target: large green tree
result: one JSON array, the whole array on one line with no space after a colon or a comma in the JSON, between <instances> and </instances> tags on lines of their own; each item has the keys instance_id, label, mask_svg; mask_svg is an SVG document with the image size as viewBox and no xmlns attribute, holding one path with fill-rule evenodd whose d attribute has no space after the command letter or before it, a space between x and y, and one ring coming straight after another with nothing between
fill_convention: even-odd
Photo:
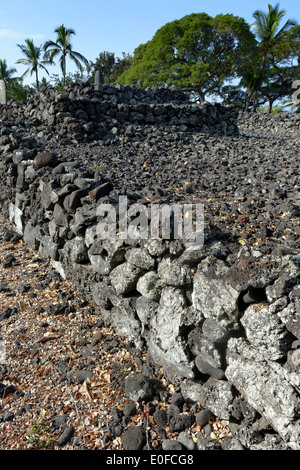
<instances>
[{"instance_id":1,"label":"large green tree","mask_svg":"<svg viewBox=\"0 0 300 470\"><path fill-rule=\"evenodd\" d=\"M25 39L25 45L18 45L22 52L25 57L20 59L15 63L20 64L29 65L28 69L24 72L23 76L29 73L31 75L35 74L36 86L37 90L39 90L38 68L42 68L49 76L49 73L45 65L51 63L49 60L42 60L42 46L35 46L32 39Z\"/></svg>"},{"instance_id":2,"label":"large green tree","mask_svg":"<svg viewBox=\"0 0 300 470\"><path fill-rule=\"evenodd\" d=\"M66 84L66 61L67 57L74 61L78 69L82 72L83 70L83 65L89 67L89 62L83 55L78 52L74 51L71 42L71 37L76 34L74 30L66 28L63 24L54 30L57 35L56 41L47 41L44 45L45 54L48 59L53 62L56 56L60 56L59 61L63 76L63 83Z\"/></svg>"},{"instance_id":3,"label":"large green tree","mask_svg":"<svg viewBox=\"0 0 300 470\"><path fill-rule=\"evenodd\" d=\"M196 93L200 101L204 103L206 95L215 93L224 81L235 77L241 64L246 58L255 41L254 36L245 20L230 14L217 16L213 18L205 13L186 15L181 19L168 23L157 31L152 40L136 48L131 66L116 82L130 84L134 83L139 86L150 86L154 85L165 86L177 85L186 91Z\"/></svg>"}]
</instances>

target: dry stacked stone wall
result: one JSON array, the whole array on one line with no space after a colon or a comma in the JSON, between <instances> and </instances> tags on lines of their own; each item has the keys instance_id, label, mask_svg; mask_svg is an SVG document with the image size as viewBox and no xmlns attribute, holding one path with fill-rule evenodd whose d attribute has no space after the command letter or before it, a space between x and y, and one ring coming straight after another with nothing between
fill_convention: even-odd
<instances>
[{"instance_id":1,"label":"dry stacked stone wall","mask_svg":"<svg viewBox=\"0 0 300 470\"><path fill-rule=\"evenodd\" d=\"M134 143L134 130L143 126L175 126L182 132L199 132L215 135L238 135L237 112L232 108L219 105L196 106L188 102L180 90L152 89L142 90L126 87L104 86L102 91L94 92L92 87L72 86L60 94L50 89L30 97L22 107L10 102L6 111L2 110L0 175L1 179L1 208L30 247L47 257L62 277L71 280L81 294L94 304L105 323L140 349L147 349L155 363L163 366L167 377L180 388L185 397L200 403L216 415L231 422L244 446L253 445L252 433L270 429L267 446L299 450L300 424L300 384L298 348L300 343L299 296L300 261L299 252L272 253L264 254L255 248L237 244L236 251L229 252L222 233L212 224L205 224L204 246L197 250L190 250L185 240L99 239L97 209L101 203L119 204L113 193L114 183L101 174L97 176L78 162L61 160L51 152L35 151L34 145L46 136L75 142L103 139L109 143L126 136L129 127L133 128L131 137ZM249 121L243 116L242 129L256 125L256 117L250 115ZM299 118L286 118L289 127L299 126ZM33 139L32 128L36 131Z\"/></svg>"},{"instance_id":2,"label":"dry stacked stone wall","mask_svg":"<svg viewBox=\"0 0 300 470\"><path fill-rule=\"evenodd\" d=\"M27 129L34 127L41 137L47 137L54 136L60 140L66 139L75 142L87 142L101 139L109 144L119 139L123 139L145 127L161 127L176 128L183 132L192 130L223 135L234 135L237 131L237 113L232 106L211 105L201 106L189 102L187 97L179 88L161 88L153 87L144 89L120 85L104 85L101 90L96 91L92 85L71 85L60 93L49 87L44 88L40 93L30 93L26 102L20 102L10 101L7 106L7 112L1 114L6 122L13 122L20 127Z\"/></svg>"}]
</instances>

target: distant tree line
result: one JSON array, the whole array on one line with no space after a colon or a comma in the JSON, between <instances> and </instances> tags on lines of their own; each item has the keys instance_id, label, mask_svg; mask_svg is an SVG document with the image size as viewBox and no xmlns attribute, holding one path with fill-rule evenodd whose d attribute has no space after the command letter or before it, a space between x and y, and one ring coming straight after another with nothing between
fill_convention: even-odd
<instances>
[{"instance_id":1,"label":"distant tree line","mask_svg":"<svg viewBox=\"0 0 300 470\"><path fill-rule=\"evenodd\" d=\"M277 4L274 8L270 4L266 13L259 10L253 13L254 20L252 25L248 25L244 19L228 14L211 17L205 13L192 14L168 23L157 31L152 40L140 46L135 50L131 67L118 78L117 82L144 86L157 85L176 85L195 96L202 104L207 97L218 99L234 104L241 109L254 111L264 109L271 113L276 100L281 103L292 96L292 85L295 80L300 79L300 29L295 20L289 19L281 25L281 21L287 13Z\"/></svg>"},{"instance_id":2,"label":"distant tree line","mask_svg":"<svg viewBox=\"0 0 300 470\"><path fill-rule=\"evenodd\" d=\"M296 107L291 100L293 82L300 79L300 27L294 19L283 20L287 12L278 5L268 5L268 12L258 10L253 13L254 22L250 25L242 18L229 14L212 17L205 13L195 13L169 23L160 28L151 40L135 49L133 56L124 52L121 58L108 51L102 51L93 63L72 48L71 38L76 32L62 25L55 29L56 41L49 40L42 46L35 46L32 40L26 39L24 45L17 44L23 56L17 63L29 66L21 78L13 78L16 69L8 67L5 60L0 60L0 79L5 80L9 98L25 98L28 87L22 86L22 79L27 74L36 76L33 87L39 90L40 86L48 83L46 79L39 80L39 70L44 70L49 75L48 67L58 58L62 75L50 75L50 83L58 88L62 88L72 82L88 82L93 83L96 70L101 70L105 83L116 83L140 86L168 86L177 85L202 104L208 99L218 100L233 104L244 111L275 112ZM67 72L67 58L75 62L78 72L72 74Z\"/></svg>"}]
</instances>

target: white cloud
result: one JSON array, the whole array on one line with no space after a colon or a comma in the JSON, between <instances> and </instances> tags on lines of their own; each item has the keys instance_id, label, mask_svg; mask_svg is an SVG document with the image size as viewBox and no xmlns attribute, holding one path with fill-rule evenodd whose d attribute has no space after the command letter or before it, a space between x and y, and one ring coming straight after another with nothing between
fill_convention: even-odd
<instances>
[{"instance_id":1,"label":"white cloud","mask_svg":"<svg viewBox=\"0 0 300 470\"><path fill-rule=\"evenodd\" d=\"M0 38L7 39L19 39L23 37L22 33L9 30L10 29L0 29Z\"/></svg>"},{"instance_id":2,"label":"white cloud","mask_svg":"<svg viewBox=\"0 0 300 470\"><path fill-rule=\"evenodd\" d=\"M23 40L28 38L34 40L42 40L44 39L44 35L40 34L29 34L17 31L15 31L8 29L0 29L0 39L6 39Z\"/></svg>"}]
</instances>

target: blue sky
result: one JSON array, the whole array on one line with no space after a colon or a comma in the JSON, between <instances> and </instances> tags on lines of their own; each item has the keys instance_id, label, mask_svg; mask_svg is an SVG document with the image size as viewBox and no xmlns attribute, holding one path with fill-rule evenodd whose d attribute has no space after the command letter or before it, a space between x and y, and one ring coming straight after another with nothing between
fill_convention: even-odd
<instances>
[{"instance_id":1,"label":"blue sky","mask_svg":"<svg viewBox=\"0 0 300 470\"><path fill-rule=\"evenodd\" d=\"M9 67L15 67L17 71L16 76L22 75L27 68L22 65L16 65L16 61L23 56L16 44L23 44L26 38L33 39L35 44L39 45L50 39L55 40L54 28L62 24L75 30L76 36L71 37L74 50L83 54L87 59L94 61L102 50L113 52L120 58L123 51L132 54L137 46L150 40L158 29L166 23L192 13L205 12L212 16L229 13L242 17L251 25L253 12L257 9L267 11L268 3L275 5L278 1L255 1L245 3L239 0L181 0L84 0L0 0L0 59L6 59ZM286 0L280 3L280 8L287 11L286 20L290 16L300 22L300 0ZM67 71L72 72L76 70L72 62L67 62ZM49 70L50 74L59 73L59 67L51 66ZM25 83L34 83L34 77L25 78ZM40 71L40 77L44 76Z\"/></svg>"}]
</instances>

